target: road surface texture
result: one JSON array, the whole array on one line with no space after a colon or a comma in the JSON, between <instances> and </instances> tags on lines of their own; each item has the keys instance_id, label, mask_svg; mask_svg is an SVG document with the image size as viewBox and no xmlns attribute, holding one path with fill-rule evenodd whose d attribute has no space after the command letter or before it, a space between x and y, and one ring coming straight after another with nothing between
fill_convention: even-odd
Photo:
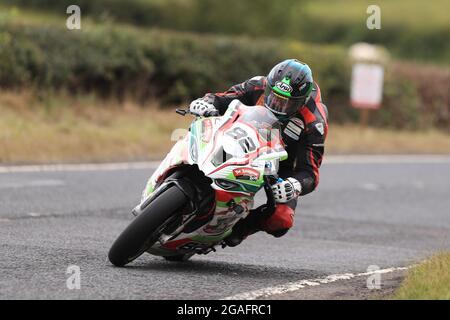
<instances>
[{"instance_id":1,"label":"road surface texture","mask_svg":"<svg viewBox=\"0 0 450 320\"><path fill-rule=\"evenodd\" d=\"M301 199L296 215L296 226L284 237L277 239L262 233L251 236L238 247L222 249L205 256L196 256L186 263L167 262L161 258L146 254L126 268L115 268L107 261L107 253L113 241L132 219L130 212L139 199L141 191L154 168L154 164L44 167L0 167L0 299L219 299L228 298L261 299L345 299L377 297L392 292L402 277L403 269L438 251L450 249L450 158L442 156L399 156L395 157L329 157L322 166L320 186L316 192ZM81 271L80 289L69 290L65 281L72 275L65 272L70 265L77 265ZM375 266L393 271L376 275L376 282L382 290L368 290L367 285Z\"/></svg>"}]
</instances>

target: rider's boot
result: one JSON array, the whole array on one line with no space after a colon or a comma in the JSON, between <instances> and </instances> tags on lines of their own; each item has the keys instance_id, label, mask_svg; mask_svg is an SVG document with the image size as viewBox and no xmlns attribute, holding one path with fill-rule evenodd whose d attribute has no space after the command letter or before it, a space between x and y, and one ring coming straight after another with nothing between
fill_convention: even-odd
<instances>
[{"instance_id":1,"label":"rider's boot","mask_svg":"<svg viewBox=\"0 0 450 320\"><path fill-rule=\"evenodd\" d=\"M258 217L260 212L256 210L251 210L247 217L237 222L233 228L232 232L228 237L224 239L225 244L230 247L234 247L238 245L246 238L250 235L260 231L259 227L259 221Z\"/></svg>"},{"instance_id":2,"label":"rider's boot","mask_svg":"<svg viewBox=\"0 0 450 320\"><path fill-rule=\"evenodd\" d=\"M250 235L260 231L264 231L278 238L286 234L293 225L296 203L296 201L292 201L287 204L278 204L273 214L269 218L265 217L261 214L261 210L256 209L250 211L249 215L244 219L240 220L233 228L232 232L224 241L227 246L234 247L238 245Z\"/></svg>"},{"instance_id":3,"label":"rider's boot","mask_svg":"<svg viewBox=\"0 0 450 320\"><path fill-rule=\"evenodd\" d=\"M268 233L277 238L282 236L286 234L293 225L294 221L295 210L292 208L292 204L288 203L289 204L278 204L275 211L273 215L268 218L261 221L260 224L260 229Z\"/></svg>"}]
</instances>

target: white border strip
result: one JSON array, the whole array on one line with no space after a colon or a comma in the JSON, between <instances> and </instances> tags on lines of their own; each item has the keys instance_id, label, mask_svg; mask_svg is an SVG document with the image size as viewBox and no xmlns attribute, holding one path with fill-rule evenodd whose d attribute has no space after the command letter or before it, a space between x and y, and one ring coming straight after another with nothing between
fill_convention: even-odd
<instances>
[{"instance_id":1,"label":"white border strip","mask_svg":"<svg viewBox=\"0 0 450 320\"><path fill-rule=\"evenodd\" d=\"M376 274L384 274L393 272L397 271L401 271L409 269L411 267L396 267L390 268L377 270L369 272L355 274L351 273L339 274L330 275L324 278L312 279L306 280L302 280L272 287L265 288L257 290L246 292L223 298L222 300L254 300L260 298L266 298L274 295L278 295L299 290L308 287L319 286L325 284L332 283L341 280L347 280L352 279L356 277L368 276Z\"/></svg>"},{"instance_id":2,"label":"white border strip","mask_svg":"<svg viewBox=\"0 0 450 320\"><path fill-rule=\"evenodd\" d=\"M142 169L156 169L160 163L158 160L153 162L139 162L117 163L84 164L65 164L43 165L10 166L0 166L0 173L33 172L46 172L69 171L114 171L119 170Z\"/></svg>"}]
</instances>

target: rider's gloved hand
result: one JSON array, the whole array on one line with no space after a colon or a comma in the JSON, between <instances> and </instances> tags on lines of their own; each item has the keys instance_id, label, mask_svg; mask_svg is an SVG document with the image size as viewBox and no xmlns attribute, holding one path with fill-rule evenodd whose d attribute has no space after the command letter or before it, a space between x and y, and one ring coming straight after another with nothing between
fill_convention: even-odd
<instances>
[{"instance_id":1,"label":"rider's gloved hand","mask_svg":"<svg viewBox=\"0 0 450 320\"><path fill-rule=\"evenodd\" d=\"M201 98L195 100L191 102L190 107L189 109L192 114L199 116L206 116L211 115L217 112L217 110L213 104L209 103L203 99Z\"/></svg>"},{"instance_id":2,"label":"rider's gloved hand","mask_svg":"<svg viewBox=\"0 0 450 320\"><path fill-rule=\"evenodd\" d=\"M300 196L302 189L300 182L294 178L287 178L286 180L280 179L272 186L272 190L275 198L276 203L286 203Z\"/></svg>"}]
</instances>

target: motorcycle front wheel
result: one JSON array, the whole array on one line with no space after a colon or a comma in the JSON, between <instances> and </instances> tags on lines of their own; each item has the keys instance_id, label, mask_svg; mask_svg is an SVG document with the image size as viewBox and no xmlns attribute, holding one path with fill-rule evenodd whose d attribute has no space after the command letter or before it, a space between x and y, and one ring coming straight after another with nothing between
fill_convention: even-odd
<instances>
[{"instance_id":1,"label":"motorcycle front wheel","mask_svg":"<svg viewBox=\"0 0 450 320\"><path fill-rule=\"evenodd\" d=\"M150 203L142 212L139 216L134 219L130 224L120 235L113 244L108 255L109 261L114 265L120 267L124 266L137 258L141 255L156 242L159 235L155 235L160 227L162 226L182 208L186 205L188 200L182 191L177 186L171 186Z\"/></svg>"}]
</instances>

